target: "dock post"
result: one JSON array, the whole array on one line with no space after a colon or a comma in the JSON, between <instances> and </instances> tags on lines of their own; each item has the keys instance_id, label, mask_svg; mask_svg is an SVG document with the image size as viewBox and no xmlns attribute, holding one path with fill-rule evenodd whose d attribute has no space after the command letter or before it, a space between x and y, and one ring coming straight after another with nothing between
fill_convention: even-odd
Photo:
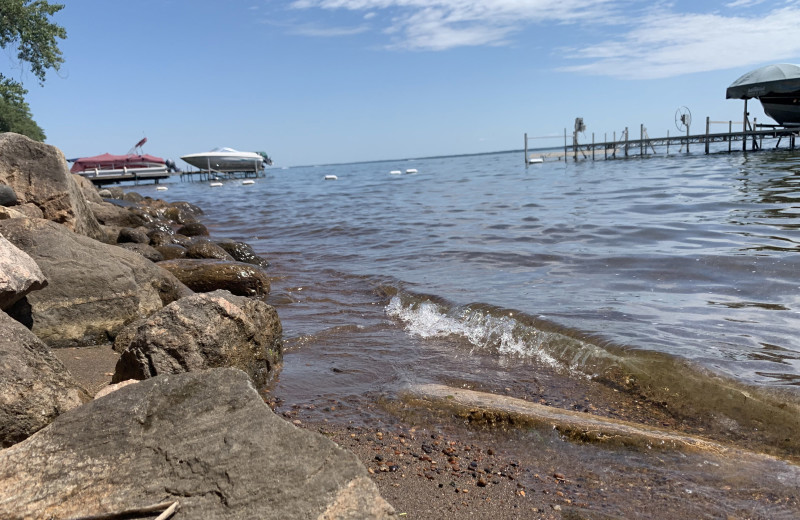
<instances>
[{"instance_id":1,"label":"dock post","mask_svg":"<svg viewBox=\"0 0 800 520\"><path fill-rule=\"evenodd\" d=\"M745 99L744 102L743 128L742 132L743 132L742 138L743 142L743 147L741 151L746 152L747 137L746 133L747 133L748 112L747 111L747 99Z\"/></svg>"},{"instance_id":2,"label":"dock post","mask_svg":"<svg viewBox=\"0 0 800 520\"><path fill-rule=\"evenodd\" d=\"M666 155L669 155L669 147L670 143L669 134L669 130L667 130L667 135L666 144L667 146Z\"/></svg>"},{"instance_id":3,"label":"dock post","mask_svg":"<svg viewBox=\"0 0 800 520\"><path fill-rule=\"evenodd\" d=\"M732 121L729 120L729 130L728 135L726 138L728 142L728 152L731 153L731 146L732 138L731 140L732 128Z\"/></svg>"},{"instance_id":4,"label":"dock post","mask_svg":"<svg viewBox=\"0 0 800 520\"><path fill-rule=\"evenodd\" d=\"M565 127L564 132L564 159L566 165L568 155L567 138L567 130Z\"/></svg>"},{"instance_id":5,"label":"dock post","mask_svg":"<svg viewBox=\"0 0 800 520\"><path fill-rule=\"evenodd\" d=\"M594 162L595 158L595 135L593 131L592 133L592 159Z\"/></svg>"},{"instance_id":6,"label":"dock post","mask_svg":"<svg viewBox=\"0 0 800 520\"><path fill-rule=\"evenodd\" d=\"M706 127L704 143L705 145L705 154L708 155L709 153L709 142L710 122L710 118L708 115L706 118Z\"/></svg>"},{"instance_id":7,"label":"dock post","mask_svg":"<svg viewBox=\"0 0 800 520\"><path fill-rule=\"evenodd\" d=\"M628 135L628 127L626 127L625 130L625 143L624 152L626 159L628 156L628 140L629 142Z\"/></svg>"},{"instance_id":8,"label":"dock post","mask_svg":"<svg viewBox=\"0 0 800 520\"><path fill-rule=\"evenodd\" d=\"M528 142L527 133L525 133L524 136L524 156L526 169L527 169L529 164L528 155Z\"/></svg>"},{"instance_id":9,"label":"dock post","mask_svg":"<svg viewBox=\"0 0 800 520\"><path fill-rule=\"evenodd\" d=\"M613 141L612 158L616 159L616 131L614 131L613 134Z\"/></svg>"},{"instance_id":10,"label":"dock post","mask_svg":"<svg viewBox=\"0 0 800 520\"><path fill-rule=\"evenodd\" d=\"M607 150L608 152L608 148L607 143L608 145L607 137L607 133L604 133L604 160L606 160L608 159L608 155Z\"/></svg>"},{"instance_id":11,"label":"dock post","mask_svg":"<svg viewBox=\"0 0 800 520\"><path fill-rule=\"evenodd\" d=\"M689 154L690 133L690 125L688 124L687 123L686 136L687 152L685 153Z\"/></svg>"},{"instance_id":12,"label":"dock post","mask_svg":"<svg viewBox=\"0 0 800 520\"><path fill-rule=\"evenodd\" d=\"M644 147L644 125L640 123L640 156L643 156L645 148Z\"/></svg>"}]
</instances>

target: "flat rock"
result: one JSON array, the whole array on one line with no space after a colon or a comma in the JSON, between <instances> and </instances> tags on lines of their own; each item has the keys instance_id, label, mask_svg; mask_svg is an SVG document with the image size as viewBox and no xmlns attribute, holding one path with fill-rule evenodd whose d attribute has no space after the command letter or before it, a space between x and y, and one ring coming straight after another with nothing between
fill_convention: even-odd
<instances>
[{"instance_id":1,"label":"flat rock","mask_svg":"<svg viewBox=\"0 0 800 520\"><path fill-rule=\"evenodd\" d=\"M143 379L165 374L186 372L221 367L234 367L245 371L261 389L265 387L282 361L282 326L275 309L262 301L234 295L224 290L185 297L170 304L149 317L128 326L116 337L114 349L121 353L112 382L116 383L129 379Z\"/></svg>"},{"instance_id":2,"label":"flat rock","mask_svg":"<svg viewBox=\"0 0 800 520\"><path fill-rule=\"evenodd\" d=\"M67 162L60 150L50 145L38 142L21 135L12 133L1 133L0 138L0 184L8 185L15 191L20 204L33 203L42 211L44 218L64 225L76 233L97 238L101 233L99 224L88 207L86 201L68 168Z\"/></svg>"},{"instance_id":3,"label":"flat rock","mask_svg":"<svg viewBox=\"0 0 800 520\"><path fill-rule=\"evenodd\" d=\"M39 290L47 285L47 281L39 267L31 257L0 235L0 310L6 310L31 291Z\"/></svg>"},{"instance_id":4,"label":"flat rock","mask_svg":"<svg viewBox=\"0 0 800 520\"><path fill-rule=\"evenodd\" d=\"M173 276L138 254L73 233L63 226L42 219L11 219L0 221L0 234L33 258L48 281L47 287L29 294L8 310L9 314L30 327L36 335L51 347L68 347L93 345L110 341L124 325L151 314L167 304L191 292Z\"/></svg>"},{"instance_id":5,"label":"flat rock","mask_svg":"<svg viewBox=\"0 0 800 520\"><path fill-rule=\"evenodd\" d=\"M50 423L59 415L88 401L90 396L73 378L63 365L44 344L25 327L0 311L0 404L0 447L5 448L23 440Z\"/></svg>"},{"instance_id":6,"label":"flat rock","mask_svg":"<svg viewBox=\"0 0 800 520\"><path fill-rule=\"evenodd\" d=\"M100 515L173 500L180 501L180 518L225 519L383 519L393 516L393 508L381 497L363 465L352 455L321 435L294 427L273 413L258 394L246 374L234 369L216 369L208 371L156 377L125 387L58 417L51 425L17 445L0 452L0 518L68 518Z\"/></svg>"},{"instance_id":7,"label":"flat rock","mask_svg":"<svg viewBox=\"0 0 800 520\"><path fill-rule=\"evenodd\" d=\"M208 259L185 259L166 260L157 264L170 272L190 289L197 292L209 292L219 289L227 290L234 294L244 296L259 296L268 295L270 288L270 282L264 272L256 266L240 262Z\"/></svg>"}]
</instances>

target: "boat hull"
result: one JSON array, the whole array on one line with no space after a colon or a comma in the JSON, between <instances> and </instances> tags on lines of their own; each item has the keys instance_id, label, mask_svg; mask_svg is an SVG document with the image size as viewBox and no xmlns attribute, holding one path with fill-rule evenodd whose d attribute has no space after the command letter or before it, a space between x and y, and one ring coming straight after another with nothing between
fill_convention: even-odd
<instances>
[{"instance_id":1,"label":"boat hull","mask_svg":"<svg viewBox=\"0 0 800 520\"><path fill-rule=\"evenodd\" d=\"M800 125L800 92L789 95L773 96L763 96L759 99L762 105L765 114L776 121L780 124L786 126L796 126Z\"/></svg>"},{"instance_id":2,"label":"boat hull","mask_svg":"<svg viewBox=\"0 0 800 520\"><path fill-rule=\"evenodd\" d=\"M181 157L182 160L189 164L202 170L207 170L226 173L241 172L257 172L265 169L264 159L256 153L243 153L239 154L228 155L215 153L199 154L193 154Z\"/></svg>"}]
</instances>

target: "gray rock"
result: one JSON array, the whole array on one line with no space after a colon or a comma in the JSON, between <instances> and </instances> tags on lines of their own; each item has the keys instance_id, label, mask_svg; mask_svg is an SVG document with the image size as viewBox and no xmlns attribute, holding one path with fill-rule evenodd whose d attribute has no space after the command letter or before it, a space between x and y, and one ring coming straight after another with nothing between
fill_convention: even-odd
<instances>
[{"instance_id":1,"label":"gray rock","mask_svg":"<svg viewBox=\"0 0 800 520\"><path fill-rule=\"evenodd\" d=\"M231 261L235 259L222 248L207 238L197 237L199 238L194 239L187 248L186 256L189 258L202 259L213 259Z\"/></svg>"},{"instance_id":2,"label":"gray rock","mask_svg":"<svg viewBox=\"0 0 800 520\"><path fill-rule=\"evenodd\" d=\"M172 273L175 277L192 290L198 292L209 292L219 289L227 290L234 294L244 296L260 296L267 295L270 290L270 282L264 272L258 267L249 264L221 260L203 259L187 259L167 260L156 264Z\"/></svg>"},{"instance_id":3,"label":"gray rock","mask_svg":"<svg viewBox=\"0 0 800 520\"><path fill-rule=\"evenodd\" d=\"M0 206L6 207L10 206L14 206L18 204L18 199L16 194L13 188L4 184L0 184Z\"/></svg>"},{"instance_id":4,"label":"gray rock","mask_svg":"<svg viewBox=\"0 0 800 520\"><path fill-rule=\"evenodd\" d=\"M225 290L193 295L173 302L154 314L127 327L116 339L114 349L121 353L112 382L116 383L129 379L143 379L165 374L204 370L209 368L232 367L245 371L260 388L264 388L276 372L282 360L282 326L275 309L262 301L233 295Z\"/></svg>"},{"instance_id":5,"label":"gray rock","mask_svg":"<svg viewBox=\"0 0 800 520\"><path fill-rule=\"evenodd\" d=\"M247 243L230 240L218 241L217 244L229 254L237 261L252 264L266 269L270 265L268 261L256 254L252 247Z\"/></svg>"},{"instance_id":6,"label":"gray rock","mask_svg":"<svg viewBox=\"0 0 800 520\"><path fill-rule=\"evenodd\" d=\"M126 324L159 310L162 306L191 292L172 275L135 253L73 233L63 226L42 219L12 219L0 221L0 234L33 258L49 282L47 287L32 293L9 309L9 314L30 327L36 335L51 347L84 346L107 342Z\"/></svg>"},{"instance_id":7,"label":"gray rock","mask_svg":"<svg viewBox=\"0 0 800 520\"><path fill-rule=\"evenodd\" d=\"M47 285L47 281L39 267L31 257L0 235L0 310L6 310L31 291L39 290Z\"/></svg>"},{"instance_id":8,"label":"gray rock","mask_svg":"<svg viewBox=\"0 0 800 520\"><path fill-rule=\"evenodd\" d=\"M139 227L145 224L146 220L141 216L127 208L103 201L99 203L89 203L89 207L100 224L108 226L128 227L133 228Z\"/></svg>"},{"instance_id":9,"label":"gray rock","mask_svg":"<svg viewBox=\"0 0 800 520\"><path fill-rule=\"evenodd\" d=\"M119 233L117 239L117 243L126 243L149 244L150 240L148 236L145 228L122 228Z\"/></svg>"},{"instance_id":10,"label":"gray rock","mask_svg":"<svg viewBox=\"0 0 800 520\"><path fill-rule=\"evenodd\" d=\"M122 200L125 194L124 190L118 186L112 186L105 189L110 193L110 197L103 197L108 198L116 200Z\"/></svg>"},{"instance_id":11,"label":"gray rock","mask_svg":"<svg viewBox=\"0 0 800 520\"><path fill-rule=\"evenodd\" d=\"M89 401L90 397L84 389L80 387L61 363L44 344L25 327L0 311L0 400L0 447L5 448L23 440L50 423L60 414Z\"/></svg>"},{"instance_id":12,"label":"gray rock","mask_svg":"<svg viewBox=\"0 0 800 520\"><path fill-rule=\"evenodd\" d=\"M127 192L123 195L122 200L130 202L137 203L144 201L144 197L140 194L136 192L132 192Z\"/></svg>"},{"instance_id":13,"label":"gray rock","mask_svg":"<svg viewBox=\"0 0 800 520\"><path fill-rule=\"evenodd\" d=\"M13 188L16 193L20 203L33 203L43 212L44 218L64 225L77 233L92 237L99 237L101 233L99 224L88 207L80 190L68 168L67 163L61 151L56 148L13 133L1 133L0 138L0 184L5 184Z\"/></svg>"},{"instance_id":14,"label":"gray rock","mask_svg":"<svg viewBox=\"0 0 800 520\"><path fill-rule=\"evenodd\" d=\"M98 193L101 198L105 199L109 198L113 198L112 192L109 190L104 188L99 190Z\"/></svg>"},{"instance_id":15,"label":"gray rock","mask_svg":"<svg viewBox=\"0 0 800 520\"><path fill-rule=\"evenodd\" d=\"M156 249L148 244L128 242L116 244L117 246L136 253L142 256L153 263L165 260L164 256Z\"/></svg>"},{"instance_id":16,"label":"gray rock","mask_svg":"<svg viewBox=\"0 0 800 520\"><path fill-rule=\"evenodd\" d=\"M181 226L177 231L177 233L188 237L204 236L208 236L209 234L208 230L205 225L199 222L189 222Z\"/></svg>"},{"instance_id":17,"label":"gray rock","mask_svg":"<svg viewBox=\"0 0 800 520\"><path fill-rule=\"evenodd\" d=\"M57 418L51 425L21 443L0 452L0 518L72 518L119 511L172 500L180 500L180 518L289 520L338 518L343 519L385 519L393 515L393 508L381 497L363 465L352 455L321 435L296 428L274 414L262 400L245 374L235 369L215 369L209 371L157 377L122 388Z\"/></svg>"},{"instance_id":18,"label":"gray rock","mask_svg":"<svg viewBox=\"0 0 800 520\"><path fill-rule=\"evenodd\" d=\"M86 202L96 203L98 204L103 202L102 198L99 193L97 187L87 178L77 174L72 174L72 177L78 186Z\"/></svg>"},{"instance_id":19,"label":"gray rock","mask_svg":"<svg viewBox=\"0 0 800 520\"><path fill-rule=\"evenodd\" d=\"M153 246L162 256L164 260L170 260L175 259L186 258L186 254L187 252L186 248L177 244L165 244L163 245Z\"/></svg>"}]
</instances>

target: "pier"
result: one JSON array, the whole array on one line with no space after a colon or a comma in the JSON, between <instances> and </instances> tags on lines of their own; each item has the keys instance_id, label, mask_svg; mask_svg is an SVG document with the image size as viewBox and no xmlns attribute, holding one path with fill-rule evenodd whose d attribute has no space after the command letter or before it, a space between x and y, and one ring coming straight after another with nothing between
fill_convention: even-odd
<instances>
[{"instance_id":1,"label":"pier","mask_svg":"<svg viewBox=\"0 0 800 520\"><path fill-rule=\"evenodd\" d=\"M168 178L171 174L166 167L155 167L151 168L126 168L106 170L95 169L93 170L85 170L78 174L91 181L96 186L101 186L123 182L133 182L138 185L141 181L154 181L157 185L160 180Z\"/></svg>"},{"instance_id":2,"label":"pier","mask_svg":"<svg viewBox=\"0 0 800 520\"><path fill-rule=\"evenodd\" d=\"M730 153L735 151L762 150L767 139L769 145L775 140L774 148L778 149L783 141L787 149L795 149L797 137L800 133L800 126L788 126L757 124L754 118L752 126L746 118L744 122L722 121L713 121L707 116L705 123L705 132L700 134L691 134L689 128L690 115L684 122L686 132L671 136L651 138L644 125L640 125L638 138L631 140L627 126L618 136L614 133L610 141L605 133L601 141L596 141L595 133L591 133L591 142L580 142L578 137L583 134L585 129L582 118L577 118L572 136L572 142L568 143L568 134L565 128L563 136L563 152L552 147L544 150L540 153L530 154L537 149L530 149L531 141L537 139L551 139L555 136L530 137L524 133L524 154L526 166L549 159L566 159L570 157L575 161L582 160L607 160L663 154L669 156L671 148L679 153L688 153L700 146L706 155L712 152L711 143L727 143L727 149L718 147L713 151ZM727 127L726 131L712 132L712 125L723 125ZM742 129L734 131L740 124Z\"/></svg>"},{"instance_id":3,"label":"pier","mask_svg":"<svg viewBox=\"0 0 800 520\"><path fill-rule=\"evenodd\" d=\"M266 177L266 169L237 172L224 172L211 169L200 169L196 170L180 171L180 176L181 182L200 182L239 179Z\"/></svg>"}]
</instances>

